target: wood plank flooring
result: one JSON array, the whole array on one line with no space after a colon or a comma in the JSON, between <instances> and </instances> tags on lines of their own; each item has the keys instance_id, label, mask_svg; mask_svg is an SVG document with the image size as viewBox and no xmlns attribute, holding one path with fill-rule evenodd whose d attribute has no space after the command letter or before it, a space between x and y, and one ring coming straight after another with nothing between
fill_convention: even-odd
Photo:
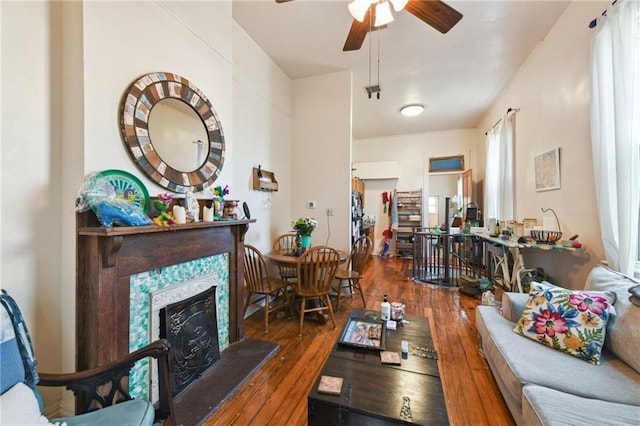
<instances>
[{"instance_id":1,"label":"wood plank flooring","mask_svg":"<svg viewBox=\"0 0 640 426\"><path fill-rule=\"evenodd\" d=\"M411 279L411 260L371 258L365 270L365 277L362 283L369 309L378 309L385 293L391 301L405 302L407 314L426 316L430 320L431 330L439 357L439 366L450 423L454 425L515 425L485 360L479 353L475 321L475 310L480 301L452 289L413 283ZM361 307L361 298L341 298L340 311L336 314L337 329L333 329L331 323L325 324L305 320L303 336L298 337L298 318L276 318L273 313L270 318L268 335L263 333L263 312L257 312L245 320L245 336L278 343L281 349L251 377L204 423L209 426L228 425L307 425L307 395L339 335L352 308Z\"/></svg>"}]
</instances>

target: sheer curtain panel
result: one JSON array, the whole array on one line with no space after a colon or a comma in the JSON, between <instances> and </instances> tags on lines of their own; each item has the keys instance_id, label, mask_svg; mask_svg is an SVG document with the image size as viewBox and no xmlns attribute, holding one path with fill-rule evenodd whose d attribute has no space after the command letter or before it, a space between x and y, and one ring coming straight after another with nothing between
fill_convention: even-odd
<instances>
[{"instance_id":1,"label":"sheer curtain panel","mask_svg":"<svg viewBox=\"0 0 640 426\"><path fill-rule=\"evenodd\" d=\"M640 20L637 1L623 0L608 8L606 16L599 18L592 43L591 62L591 132L596 192L604 250L609 266L625 274L633 275L638 257L638 232L640 208Z\"/></svg>"},{"instance_id":2,"label":"sheer curtain panel","mask_svg":"<svg viewBox=\"0 0 640 426\"><path fill-rule=\"evenodd\" d=\"M499 123L487 132L486 143L486 161L485 174L486 184L485 211L484 215L485 221L492 217L501 220L509 220L514 219L514 163L513 159L515 135L515 113L507 113Z\"/></svg>"}]
</instances>

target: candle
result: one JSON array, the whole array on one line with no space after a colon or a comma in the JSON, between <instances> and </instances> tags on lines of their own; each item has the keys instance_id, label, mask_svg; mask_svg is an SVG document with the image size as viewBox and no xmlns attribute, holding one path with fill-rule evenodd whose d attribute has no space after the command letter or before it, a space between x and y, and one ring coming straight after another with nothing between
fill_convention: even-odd
<instances>
[{"instance_id":1,"label":"candle","mask_svg":"<svg viewBox=\"0 0 640 426\"><path fill-rule=\"evenodd\" d=\"M214 220L214 209L213 207L209 208L205 206L203 209L203 221L206 222L213 222Z\"/></svg>"},{"instance_id":2,"label":"candle","mask_svg":"<svg viewBox=\"0 0 640 426\"><path fill-rule=\"evenodd\" d=\"M186 212L184 207L175 205L173 208L173 213L174 221L178 224L185 224L186 222Z\"/></svg>"}]
</instances>

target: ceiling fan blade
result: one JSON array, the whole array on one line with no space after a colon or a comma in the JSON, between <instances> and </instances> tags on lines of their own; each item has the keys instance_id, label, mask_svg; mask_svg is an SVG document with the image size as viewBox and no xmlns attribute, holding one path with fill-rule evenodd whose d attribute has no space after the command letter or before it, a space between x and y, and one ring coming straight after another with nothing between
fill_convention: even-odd
<instances>
[{"instance_id":1,"label":"ceiling fan blade","mask_svg":"<svg viewBox=\"0 0 640 426\"><path fill-rule=\"evenodd\" d=\"M346 40L342 51L352 51L360 49L369 30L369 25L368 20L366 21L360 22L354 19Z\"/></svg>"},{"instance_id":2,"label":"ceiling fan blade","mask_svg":"<svg viewBox=\"0 0 640 426\"><path fill-rule=\"evenodd\" d=\"M355 19L353 21L342 51L352 51L360 49L363 43L367 33L371 30L370 25L371 22L375 22L375 8L370 7L364 16L362 23Z\"/></svg>"},{"instance_id":3,"label":"ceiling fan blade","mask_svg":"<svg viewBox=\"0 0 640 426\"><path fill-rule=\"evenodd\" d=\"M418 18L431 26L443 34L448 32L461 19L463 15L443 2L438 0L410 0L404 8L409 12Z\"/></svg>"}]
</instances>

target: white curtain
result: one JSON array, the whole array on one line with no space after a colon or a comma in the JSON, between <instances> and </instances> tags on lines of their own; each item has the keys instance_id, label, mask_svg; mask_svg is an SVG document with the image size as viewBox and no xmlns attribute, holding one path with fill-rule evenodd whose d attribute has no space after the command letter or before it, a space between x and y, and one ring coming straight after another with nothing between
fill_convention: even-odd
<instances>
[{"instance_id":1,"label":"white curtain","mask_svg":"<svg viewBox=\"0 0 640 426\"><path fill-rule=\"evenodd\" d=\"M499 220L514 220L514 183L513 150L515 139L515 113L507 113L499 123L487 132L486 143L485 192L485 222L490 218L495 218Z\"/></svg>"},{"instance_id":2,"label":"white curtain","mask_svg":"<svg viewBox=\"0 0 640 426\"><path fill-rule=\"evenodd\" d=\"M605 17L599 19L592 45L591 72L591 131L595 181L601 230L606 259L610 267L628 275L633 275L638 255L638 226L640 211L640 27L637 1L626 1L622 0L608 9Z\"/></svg>"}]
</instances>

